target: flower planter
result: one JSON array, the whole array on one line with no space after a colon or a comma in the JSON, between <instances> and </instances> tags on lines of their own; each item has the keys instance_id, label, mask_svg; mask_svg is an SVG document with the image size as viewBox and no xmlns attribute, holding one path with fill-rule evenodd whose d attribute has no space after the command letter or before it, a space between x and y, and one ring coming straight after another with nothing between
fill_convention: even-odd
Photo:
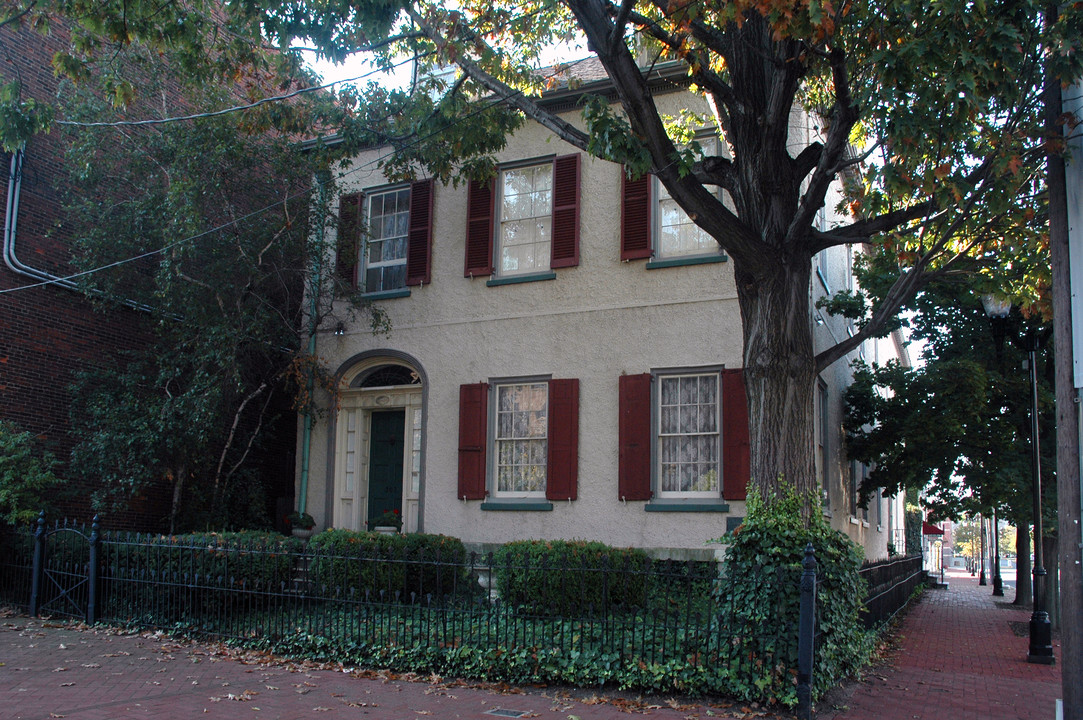
<instances>
[{"instance_id":1,"label":"flower planter","mask_svg":"<svg viewBox=\"0 0 1083 720\"><path fill-rule=\"evenodd\" d=\"M377 526L373 528L374 532L382 534L386 534L390 535L394 534L398 534L399 530L393 526Z\"/></svg>"},{"instance_id":2,"label":"flower planter","mask_svg":"<svg viewBox=\"0 0 1083 720\"><path fill-rule=\"evenodd\" d=\"M314 533L314 528L301 528L295 527L291 529L291 534L295 537L301 539L307 539L311 537Z\"/></svg>"}]
</instances>

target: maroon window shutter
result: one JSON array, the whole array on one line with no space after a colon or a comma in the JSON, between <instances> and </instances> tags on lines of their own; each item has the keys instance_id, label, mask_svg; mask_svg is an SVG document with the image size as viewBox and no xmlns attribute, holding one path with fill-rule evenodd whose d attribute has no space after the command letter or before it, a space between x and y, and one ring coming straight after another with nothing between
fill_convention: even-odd
<instances>
[{"instance_id":1,"label":"maroon window shutter","mask_svg":"<svg viewBox=\"0 0 1083 720\"><path fill-rule=\"evenodd\" d=\"M340 198L336 267L335 271L340 280L352 287L357 287L357 269L361 244L363 194L357 193L349 195L345 195Z\"/></svg>"},{"instance_id":2,"label":"maroon window shutter","mask_svg":"<svg viewBox=\"0 0 1083 720\"><path fill-rule=\"evenodd\" d=\"M619 382L619 461L618 468L619 498L626 500L650 500L652 496L651 483L651 374L621 376Z\"/></svg>"},{"instance_id":3,"label":"maroon window shutter","mask_svg":"<svg viewBox=\"0 0 1083 720\"><path fill-rule=\"evenodd\" d=\"M432 214L433 210L433 191L434 183L432 178L412 183L410 201L406 276L405 284L409 286L426 284L431 282Z\"/></svg>"},{"instance_id":4,"label":"maroon window shutter","mask_svg":"<svg viewBox=\"0 0 1083 720\"><path fill-rule=\"evenodd\" d=\"M468 188L468 207L465 267L465 277L491 275L493 271L493 180L470 181Z\"/></svg>"},{"instance_id":5,"label":"maroon window shutter","mask_svg":"<svg viewBox=\"0 0 1083 720\"><path fill-rule=\"evenodd\" d=\"M551 247L551 268L571 267L579 264L580 178L580 154L576 153L555 158L553 164L553 205Z\"/></svg>"},{"instance_id":6,"label":"maroon window shutter","mask_svg":"<svg viewBox=\"0 0 1083 720\"><path fill-rule=\"evenodd\" d=\"M548 445L546 497L550 500L577 500L579 417L579 379L554 379L549 382Z\"/></svg>"},{"instance_id":7,"label":"maroon window shutter","mask_svg":"<svg viewBox=\"0 0 1083 720\"><path fill-rule=\"evenodd\" d=\"M650 258L652 252L651 195L652 175L646 174L635 180L629 179L622 167L622 177L621 260L632 260Z\"/></svg>"},{"instance_id":8,"label":"maroon window shutter","mask_svg":"<svg viewBox=\"0 0 1083 720\"><path fill-rule=\"evenodd\" d=\"M742 370L734 369L722 371L722 482L723 498L730 501L745 500L750 479L750 439L748 405Z\"/></svg>"},{"instance_id":9,"label":"maroon window shutter","mask_svg":"<svg viewBox=\"0 0 1083 720\"><path fill-rule=\"evenodd\" d=\"M463 499L484 499L486 495L486 469L485 465L486 447L486 426L488 395L488 383L483 383L460 385L459 449L458 454L458 498Z\"/></svg>"}]
</instances>

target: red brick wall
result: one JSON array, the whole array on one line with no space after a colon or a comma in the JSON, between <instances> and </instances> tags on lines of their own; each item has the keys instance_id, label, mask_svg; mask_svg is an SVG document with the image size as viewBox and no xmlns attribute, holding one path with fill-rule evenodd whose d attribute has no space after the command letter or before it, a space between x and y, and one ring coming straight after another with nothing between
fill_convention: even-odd
<instances>
[{"instance_id":1,"label":"red brick wall","mask_svg":"<svg viewBox=\"0 0 1083 720\"><path fill-rule=\"evenodd\" d=\"M0 262L0 418L11 420L41 438L45 446L59 459L66 460L74 443L69 434L70 385L74 373L91 365L111 361L117 351L137 347L146 337L145 319L140 312L125 310L106 313L97 311L76 292L57 286L22 288L40 282L12 271L6 264ZM34 138L25 149L16 241L17 257L24 264L60 276L71 273L68 263L70 237L59 227L63 148L59 132ZM0 42L5 51L0 57L0 82L21 81L24 95L48 102L55 99L60 83L49 64L53 53L67 46L68 34L55 22L49 37L23 28L4 27L0 32ZM103 515L104 527L156 532L165 529L171 501L170 487L161 486L134 500L126 511ZM284 437L269 454L279 456L263 458L265 468L289 468L282 477L267 478L271 495L292 494L292 455L294 438ZM65 502L61 509L68 516L86 520L92 515L88 488L77 488L76 500ZM6 199L10 177L11 153L3 153L0 195ZM292 417L287 417L286 435L295 427ZM0 209L6 221L6 209Z\"/></svg>"}]
</instances>

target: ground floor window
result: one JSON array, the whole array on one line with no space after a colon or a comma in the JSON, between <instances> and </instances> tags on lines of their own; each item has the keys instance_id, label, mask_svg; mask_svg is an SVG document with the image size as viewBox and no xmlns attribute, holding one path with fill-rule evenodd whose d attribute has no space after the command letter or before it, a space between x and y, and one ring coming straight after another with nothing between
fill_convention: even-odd
<instances>
[{"instance_id":1,"label":"ground floor window","mask_svg":"<svg viewBox=\"0 0 1083 720\"><path fill-rule=\"evenodd\" d=\"M719 373L660 376L658 398L659 497L715 497L719 496L720 462Z\"/></svg>"},{"instance_id":2,"label":"ground floor window","mask_svg":"<svg viewBox=\"0 0 1083 720\"><path fill-rule=\"evenodd\" d=\"M543 382L496 384L496 403L494 445L495 466L494 470L496 495L525 497L544 496L546 487L548 443L548 383Z\"/></svg>"}]
</instances>

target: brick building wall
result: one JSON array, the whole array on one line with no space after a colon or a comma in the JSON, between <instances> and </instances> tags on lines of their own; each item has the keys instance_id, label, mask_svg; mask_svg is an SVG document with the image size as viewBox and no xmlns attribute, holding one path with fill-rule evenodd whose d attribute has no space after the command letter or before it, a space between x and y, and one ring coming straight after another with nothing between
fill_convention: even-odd
<instances>
[{"instance_id":1,"label":"brick building wall","mask_svg":"<svg viewBox=\"0 0 1083 720\"><path fill-rule=\"evenodd\" d=\"M136 348L150 337L147 320L139 311L122 309L106 312L95 308L79 292L56 284L41 286L41 280L13 270L6 262L0 262L0 419L7 419L37 436L58 459L66 461L75 442L69 432L70 387L75 373L92 366L116 360L118 351ZM65 148L62 133L56 131L33 138L23 151L14 244L17 262L53 276L70 275L70 234L61 224ZM54 102L63 81L56 78L50 65L53 54L69 45L69 35L60 23L53 23L48 36L29 29L9 26L0 29L0 82L20 81L23 95L45 102ZM258 458L259 471L266 480L271 517L277 511L276 505L291 505L293 465L294 424L287 407L279 410L285 418L278 440ZM126 510L103 514L103 525L108 528L159 531L166 529L171 501L171 487L165 482L132 501ZM90 488L76 488L59 506L64 515L85 520L91 517ZM4 152L0 158L3 198L13 189L12 154ZM2 212L6 228L11 226L6 203ZM179 95L168 99L181 104Z\"/></svg>"},{"instance_id":2,"label":"brick building wall","mask_svg":"<svg viewBox=\"0 0 1083 720\"><path fill-rule=\"evenodd\" d=\"M14 271L5 261L0 267L0 295L0 416L37 436L58 459L66 460L74 443L69 433L70 386L74 373L91 365L110 361L118 350L136 348L145 338L144 318L134 310L103 312L96 310L79 293L58 285L37 286L42 280ZM64 153L59 132L33 138L23 152L17 213L9 219L7 202L2 212L7 231L15 219L14 254L19 263L55 276L70 275L68 235L59 227ZM48 37L28 29L7 27L0 31L0 73L5 83L17 80L22 84L24 96L48 102L55 98L61 81L54 76L50 62L53 53L67 45L68 37L61 26L54 26ZM128 509L105 517L109 527L146 530L158 530L168 510L168 490L164 487L135 500ZM61 502L61 510L67 515L85 520L92 514L88 488L78 488ZM3 153L2 194L7 199L13 189L12 153Z\"/></svg>"}]
</instances>

